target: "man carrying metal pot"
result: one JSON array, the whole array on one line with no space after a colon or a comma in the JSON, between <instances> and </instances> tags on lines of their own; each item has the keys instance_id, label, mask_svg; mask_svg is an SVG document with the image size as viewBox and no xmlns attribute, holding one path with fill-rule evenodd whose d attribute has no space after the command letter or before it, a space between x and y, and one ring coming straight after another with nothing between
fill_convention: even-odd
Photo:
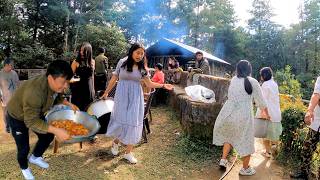
<instances>
[{"instance_id":1,"label":"man carrying metal pot","mask_svg":"<svg viewBox=\"0 0 320 180\"><path fill-rule=\"evenodd\" d=\"M35 179L31 171L28 167L28 154L30 149L29 140L29 128L38 136L38 140L33 151L31 156L29 158L29 162L45 169L49 167L49 163L45 162L42 156L53 140L55 135L58 141L64 141L70 138L69 134L63 129L54 127L48 124L44 120L44 114L55 104L61 103L69 106L74 110L78 110L78 107L63 99L61 95L68 86L69 81L73 74L71 67L67 62L61 60L57 60L48 65L46 75L40 75L32 79L26 81L22 83L12 96L12 97L7 106L7 115L12 135L16 143L17 149L17 159L25 179Z\"/></svg>"}]
</instances>

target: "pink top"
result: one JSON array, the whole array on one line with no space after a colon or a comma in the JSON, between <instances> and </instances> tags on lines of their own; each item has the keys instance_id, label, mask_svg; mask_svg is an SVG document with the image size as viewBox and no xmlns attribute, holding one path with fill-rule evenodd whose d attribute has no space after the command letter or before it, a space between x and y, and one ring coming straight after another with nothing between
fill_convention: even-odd
<instances>
[{"instance_id":1,"label":"pink top","mask_svg":"<svg viewBox=\"0 0 320 180\"><path fill-rule=\"evenodd\" d=\"M164 73L161 71L156 71L152 79L152 81L157 83L164 84Z\"/></svg>"}]
</instances>

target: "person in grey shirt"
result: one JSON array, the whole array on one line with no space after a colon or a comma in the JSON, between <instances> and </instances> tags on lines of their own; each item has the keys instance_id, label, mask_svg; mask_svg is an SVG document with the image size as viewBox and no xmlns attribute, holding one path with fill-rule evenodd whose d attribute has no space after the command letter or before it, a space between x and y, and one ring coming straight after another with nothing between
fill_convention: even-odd
<instances>
[{"instance_id":1,"label":"person in grey shirt","mask_svg":"<svg viewBox=\"0 0 320 180\"><path fill-rule=\"evenodd\" d=\"M195 55L196 60L195 61L195 67L193 68L188 68L189 73L188 76L188 85L189 83L193 84L194 83L193 76L196 74L200 74L211 75L210 65L209 64L208 60L203 57L203 53L201 51L197 51Z\"/></svg>"},{"instance_id":2,"label":"person in grey shirt","mask_svg":"<svg viewBox=\"0 0 320 180\"><path fill-rule=\"evenodd\" d=\"M108 63L108 59L105 55L105 48L100 47L98 50L99 54L100 53L95 59L95 90L97 91L101 90L105 90L107 81L107 75Z\"/></svg>"},{"instance_id":3,"label":"person in grey shirt","mask_svg":"<svg viewBox=\"0 0 320 180\"><path fill-rule=\"evenodd\" d=\"M10 129L7 118L6 117L7 109L6 107L13 93L16 89L19 83L19 79L18 75L13 69L13 62L10 58L6 58L3 63L4 67L3 68L0 72L0 82L1 98L3 114L3 119L5 123L6 131L6 132L10 133Z\"/></svg>"}]
</instances>

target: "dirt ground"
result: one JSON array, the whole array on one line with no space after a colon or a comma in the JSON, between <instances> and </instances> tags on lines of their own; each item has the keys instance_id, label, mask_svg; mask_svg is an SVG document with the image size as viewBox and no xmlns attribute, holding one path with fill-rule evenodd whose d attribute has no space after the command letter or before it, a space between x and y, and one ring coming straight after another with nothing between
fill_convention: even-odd
<instances>
[{"instance_id":1,"label":"dirt ground","mask_svg":"<svg viewBox=\"0 0 320 180\"><path fill-rule=\"evenodd\" d=\"M136 146L134 153L139 162L137 165L131 165L122 159L122 155L115 157L110 154L111 139L107 138L103 135L99 135L97 142L92 144L85 142L81 151L78 144L63 144L59 149L57 154L53 154L52 146L48 149L44 155L45 160L50 164L49 170L43 170L33 165L29 165L37 180L38 179L127 179L206 179L210 180L217 179L223 174L217 167L218 158L211 158L204 160L195 160L188 154L181 154L181 152L177 147L181 138L181 131L178 118L175 116L173 111L167 107L158 107L152 109L153 120L151 124L152 133L148 137L150 142ZM285 174L283 168L278 165L275 161L266 159L261 154L261 143L257 140L257 153L253 155L251 163L257 170L257 174L251 177L242 177L238 175L242 163L238 161L233 169L225 179L230 180L244 179L261 180L268 180L289 179ZM4 132L2 120L0 126L0 179L22 179L21 172L16 161L16 149L12 136ZM35 145L36 137L31 131L31 146ZM213 157L219 157L219 153L217 155Z\"/></svg>"}]
</instances>

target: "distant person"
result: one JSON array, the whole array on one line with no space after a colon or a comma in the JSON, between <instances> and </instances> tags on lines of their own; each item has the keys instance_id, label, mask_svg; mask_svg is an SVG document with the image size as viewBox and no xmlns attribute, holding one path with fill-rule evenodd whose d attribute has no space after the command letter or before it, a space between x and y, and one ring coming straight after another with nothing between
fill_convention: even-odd
<instances>
[{"instance_id":1,"label":"distant person","mask_svg":"<svg viewBox=\"0 0 320 180\"><path fill-rule=\"evenodd\" d=\"M13 62L10 58L6 58L3 63L4 66L0 73L0 82L1 98L3 114L3 119L5 123L5 128L6 132L10 133L10 128L6 114L7 113L7 109L6 107L13 93L16 89L17 88L19 83L19 79L18 75L13 69Z\"/></svg>"},{"instance_id":2,"label":"distant person","mask_svg":"<svg viewBox=\"0 0 320 180\"><path fill-rule=\"evenodd\" d=\"M187 84L189 85L194 84L195 81L198 81L194 79L194 75L197 74L201 74L210 75L211 73L209 62L203 57L203 53L201 51L197 51L195 55L196 62L195 63L195 67L193 68L189 67L188 69L189 73L188 76L188 80Z\"/></svg>"},{"instance_id":3,"label":"distant person","mask_svg":"<svg viewBox=\"0 0 320 180\"><path fill-rule=\"evenodd\" d=\"M157 83L164 84L164 74L162 70L163 69L163 65L161 63L157 63L155 67L155 71L154 76L153 75L152 81Z\"/></svg>"},{"instance_id":4,"label":"distant person","mask_svg":"<svg viewBox=\"0 0 320 180\"><path fill-rule=\"evenodd\" d=\"M170 58L169 56L168 68L169 72L165 75L167 75L166 79L168 80L169 84L170 83L178 84L180 81L181 74L183 71L183 69L179 66L179 62L178 61L175 57L171 56Z\"/></svg>"},{"instance_id":5,"label":"distant person","mask_svg":"<svg viewBox=\"0 0 320 180\"><path fill-rule=\"evenodd\" d=\"M178 68L179 68L179 62L175 59L176 58L172 56L168 58L168 70L174 70Z\"/></svg>"},{"instance_id":6,"label":"distant person","mask_svg":"<svg viewBox=\"0 0 320 180\"><path fill-rule=\"evenodd\" d=\"M243 166L240 170L239 174L248 176L253 175L256 173L255 169L249 165L251 155L255 152L254 142L253 109L253 101L258 108L262 109L262 113L266 119L270 119L266 103L262 94L262 91L258 81L251 77L252 69L250 62L241 59L236 66L236 75L231 80L228 92L228 98L221 110L215 122L213 133L213 144L223 147L222 157L218 165L222 168L227 168L227 157L231 149L234 148L243 160Z\"/></svg>"},{"instance_id":7,"label":"distant person","mask_svg":"<svg viewBox=\"0 0 320 180\"><path fill-rule=\"evenodd\" d=\"M105 48L101 47L98 50L99 54L95 59L95 90L97 91L101 90L105 90L107 81L107 75L108 63L108 59L105 55Z\"/></svg>"},{"instance_id":8,"label":"distant person","mask_svg":"<svg viewBox=\"0 0 320 180\"><path fill-rule=\"evenodd\" d=\"M71 93L72 91L71 102L74 104L78 106L81 111L86 111L87 106L93 101L95 97L94 82L94 77L95 63L93 59L92 58L92 47L90 43L86 42L84 42L80 47L77 58L72 62L71 67L74 74L75 75L79 76L80 80L71 83Z\"/></svg>"},{"instance_id":9,"label":"distant person","mask_svg":"<svg viewBox=\"0 0 320 180\"><path fill-rule=\"evenodd\" d=\"M195 69L192 70L195 72L204 74L209 75L211 74L210 67L208 60L203 57L203 53L201 51L197 51L199 52L196 52L195 57L196 55Z\"/></svg>"}]
</instances>

